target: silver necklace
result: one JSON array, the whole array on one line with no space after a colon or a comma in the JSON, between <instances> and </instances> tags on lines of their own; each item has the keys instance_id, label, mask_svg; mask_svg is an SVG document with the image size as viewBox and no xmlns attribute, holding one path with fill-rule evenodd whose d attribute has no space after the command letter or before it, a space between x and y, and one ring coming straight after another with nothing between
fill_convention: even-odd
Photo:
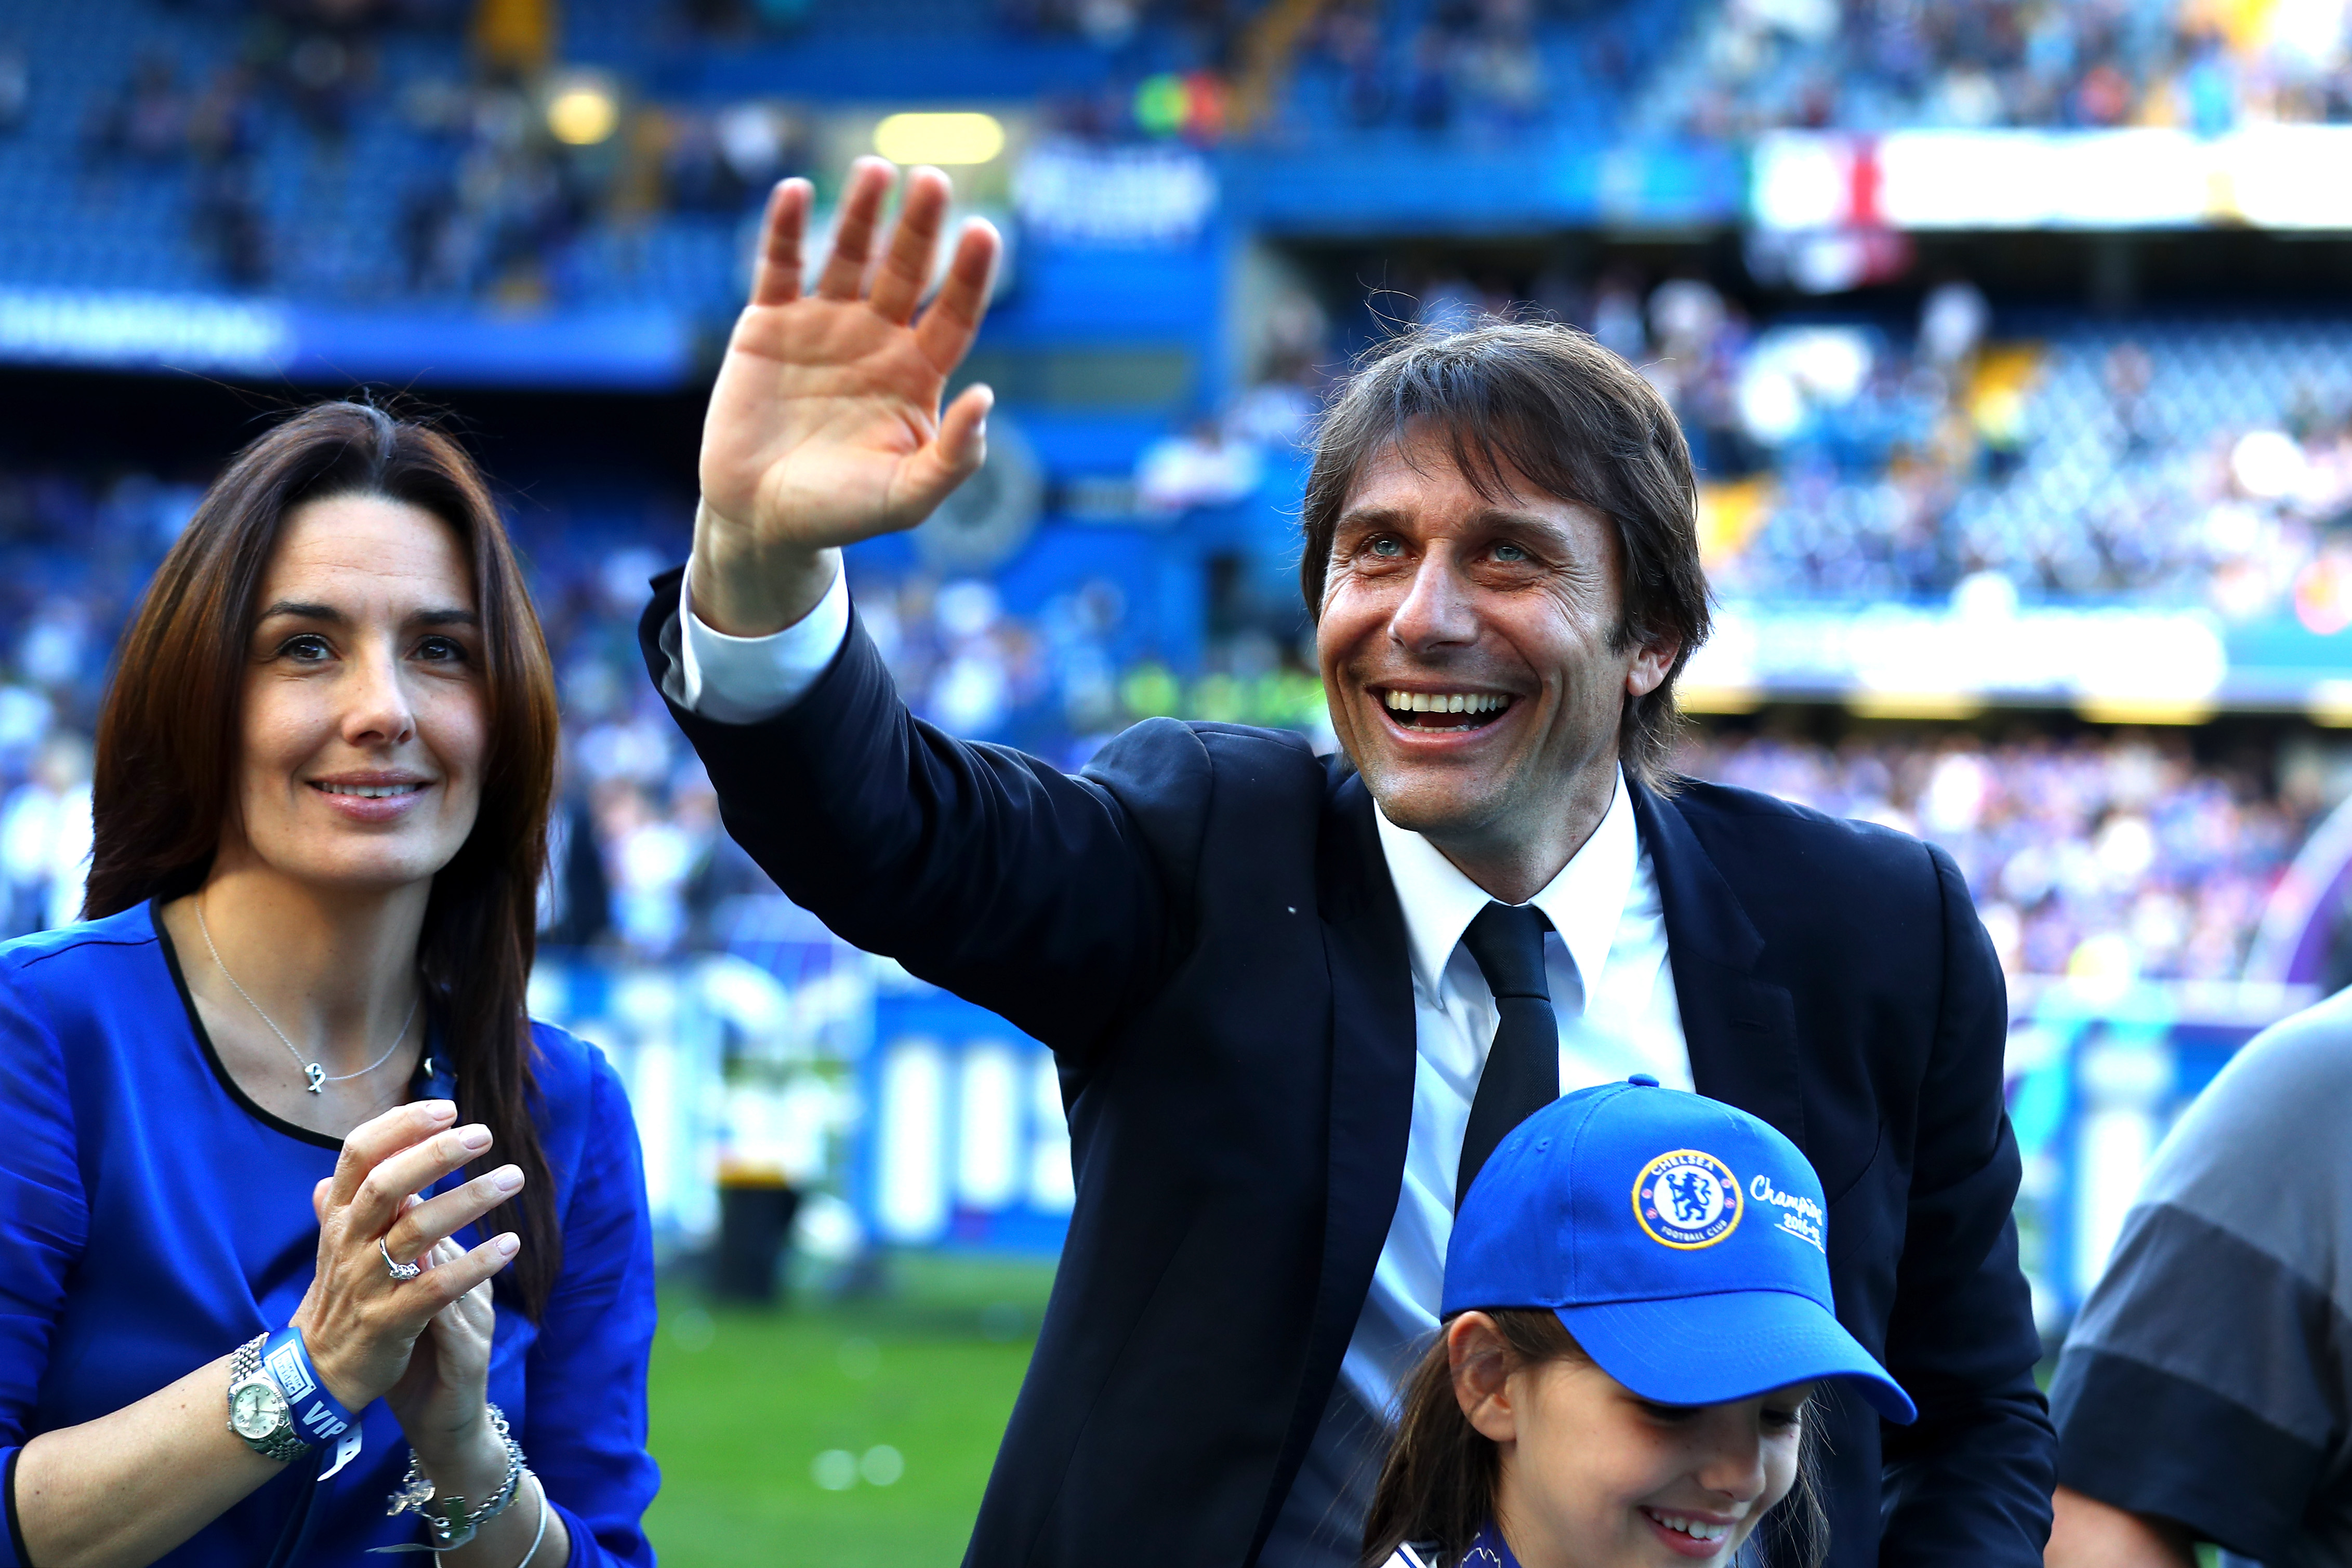
<instances>
[{"instance_id":1,"label":"silver necklace","mask_svg":"<svg viewBox=\"0 0 2352 1568\"><path fill-rule=\"evenodd\" d=\"M351 1073L329 1077L319 1061L306 1061L301 1051L236 979L220 957L199 899L192 901L207 948L224 977L293 1055L306 1080L306 1092L321 1094L324 1084L341 1082L365 1076L387 1061L404 1040L421 1001L421 987L398 1034L383 1054L367 1066Z\"/></svg>"}]
</instances>

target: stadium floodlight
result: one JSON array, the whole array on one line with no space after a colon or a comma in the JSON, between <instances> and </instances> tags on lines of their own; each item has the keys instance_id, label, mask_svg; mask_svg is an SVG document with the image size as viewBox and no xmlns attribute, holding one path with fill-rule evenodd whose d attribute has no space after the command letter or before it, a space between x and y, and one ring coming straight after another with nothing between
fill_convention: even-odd
<instances>
[{"instance_id":1,"label":"stadium floodlight","mask_svg":"<svg viewBox=\"0 0 2352 1568\"><path fill-rule=\"evenodd\" d=\"M575 147L600 144L612 136L619 122L619 105L614 92L601 80L583 77L561 86L547 99L546 118L549 132L558 141Z\"/></svg>"},{"instance_id":2,"label":"stadium floodlight","mask_svg":"<svg viewBox=\"0 0 2352 1568\"><path fill-rule=\"evenodd\" d=\"M977 112L902 112L887 116L876 126L873 147L878 154L898 164L973 165L990 162L1003 152L1007 139L1002 123L992 115Z\"/></svg>"}]
</instances>

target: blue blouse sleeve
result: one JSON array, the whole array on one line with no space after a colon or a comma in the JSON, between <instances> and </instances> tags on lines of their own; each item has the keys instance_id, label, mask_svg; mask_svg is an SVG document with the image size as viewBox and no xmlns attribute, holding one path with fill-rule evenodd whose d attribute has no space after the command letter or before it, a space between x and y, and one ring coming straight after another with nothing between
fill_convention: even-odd
<instances>
[{"instance_id":1,"label":"blue blouse sleeve","mask_svg":"<svg viewBox=\"0 0 2352 1568\"><path fill-rule=\"evenodd\" d=\"M650 1229L638 1142L623 1087L602 1054L586 1046L590 1058L586 1139L562 1221L563 1264L527 1364L529 1396L524 1450L571 1533L572 1565L629 1564L650 1568L655 1560L641 1521L658 1486L658 1469L646 1450L646 1377L656 1315Z\"/></svg>"},{"instance_id":2,"label":"blue blouse sleeve","mask_svg":"<svg viewBox=\"0 0 2352 1568\"><path fill-rule=\"evenodd\" d=\"M10 967L0 969L0 1476L8 1483L7 1530L0 1532L0 1568L18 1568L13 1484L15 1463L48 1359L52 1330L65 1301L67 1278L88 1239L88 1211L78 1161L70 1101L62 1052L54 1034Z\"/></svg>"}]
</instances>

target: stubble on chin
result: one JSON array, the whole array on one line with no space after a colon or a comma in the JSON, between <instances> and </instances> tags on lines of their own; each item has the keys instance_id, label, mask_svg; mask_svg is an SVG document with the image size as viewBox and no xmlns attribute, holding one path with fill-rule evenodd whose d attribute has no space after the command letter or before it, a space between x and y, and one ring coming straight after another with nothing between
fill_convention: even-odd
<instances>
[{"instance_id":1,"label":"stubble on chin","mask_svg":"<svg viewBox=\"0 0 2352 1568\"><path fill-rule=\"evenodd\" d=\"M1387 758L1375 758L1370 768L1360 767L1366 787L1391 825L1419 834L1439 844L1475 841L1486 836L1495 814L1494 779L1470 777L1468 770L1398 764Z\"/></svg>"}]
</instances>

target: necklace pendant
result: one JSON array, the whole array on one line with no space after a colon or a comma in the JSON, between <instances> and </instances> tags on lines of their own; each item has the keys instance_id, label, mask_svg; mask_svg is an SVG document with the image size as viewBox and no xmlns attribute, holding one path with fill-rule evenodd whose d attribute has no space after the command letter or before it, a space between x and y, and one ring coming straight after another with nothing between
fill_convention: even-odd
<instances>
[{"instance_id":1,"label":"necklace pendant","mask_svg":"<svg viewBox=\"0 0 2352 1568\"><path fill-rule=\"evenodd\" d=\"M307 1092L313 1094L321 1094L325 1079L323 1068L320 1063L312 1062L305 1065L303 1069L307 1081Z\"/></svg>"}]
</instances>

